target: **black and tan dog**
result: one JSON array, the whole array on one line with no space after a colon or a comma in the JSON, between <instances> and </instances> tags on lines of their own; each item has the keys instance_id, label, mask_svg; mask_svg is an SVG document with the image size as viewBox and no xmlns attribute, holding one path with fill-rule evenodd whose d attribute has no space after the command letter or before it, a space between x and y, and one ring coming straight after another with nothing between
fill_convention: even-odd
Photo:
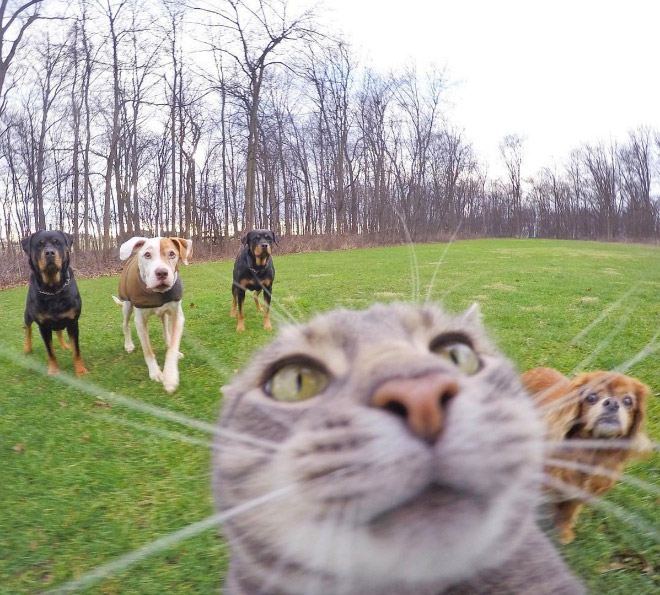
<instances>
[{"instance_id":1,"label":"black and tan dog","mask_svg":"<svg viewBox=\"0 0 660 595\"><path fill-rule=\"evenodd\" d=\"M69 349L62 335L62 330L66 329L73 346L75 371L78 376L87 373L80 354L78 321L81 311L82 300L77 287L73 272L69 266L70 252L74 237L60 231L49 231L41 230L22 240L22 247L28 255L31 271L24 318L26 332L25 353L32 352L32 322L37 323L48 353L48 373L53 374L59 371L52 343L52 330L56 332L62 349Z\"/></svg>"},{"instance_id":2,"label":"black and tan dog","mask_svg":"<svg viewBox=\"0 0 660 595\"><path fill-rule=\"evenodd\" d=\"M242 333L245 329L243 308L246 290L251 290L255 292L254 297L256 307L260 312L259 294L263 290L265 301L263 328L268 331L272 329L270 318L270 306L272 295L272 290L275 274L272 258L272 243L278 244L276 236L271 230L253 230L241 239L243 245L234 263L232 288L233 302L231 314L232 318L236 316L238 309L238 322L236 331Z\"/></svg>"}]
</instances>

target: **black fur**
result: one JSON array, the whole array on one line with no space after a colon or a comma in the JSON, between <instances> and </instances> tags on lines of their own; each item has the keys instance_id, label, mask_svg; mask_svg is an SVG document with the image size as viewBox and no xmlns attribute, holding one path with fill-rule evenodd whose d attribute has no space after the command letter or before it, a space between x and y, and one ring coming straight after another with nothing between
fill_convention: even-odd
<instances>
[{"instance_id":1,"label":"black fur","mask_svg":"<svg viewBox=\"0 0 660 595\"><path fill-rule=\"evenodd\" d=\"M73 346L75 359L80 360L78 320L81 312L82 300L75 280L73 271L70 267L70 252L73 241L72 235L55 230L51 231L41 230L24 239L21 245L28 255L31 272L24 316L25 327L30 339L26 340L26 352L31 349L31 323L36 322L45 345L54 372L57 368L52 341L52 331L60 331L66 329ZM81 360L80 366L76 366L76 373L84 373Z\"/></svg>"},{"instance_id":2,"label":"black fur","mask_svg":"<svg viewBox=\"0 0 660 595\"><path fill-rule=\"evenodd\" d=\"M272 296L272 288L275 277L275 273L271 253L273 244L277 244L277 238L274 232L267 230L254 230L247 233L241 240L243 245L236 258L233 271L232 295L238 308L239 320L243 318L243 307L246 290L250 290L259 292L263 290L267 309L269 310ZM258 258L263 259L266 254L269 254L265 261L258 262Z\"/></svg>"}]
</instances>

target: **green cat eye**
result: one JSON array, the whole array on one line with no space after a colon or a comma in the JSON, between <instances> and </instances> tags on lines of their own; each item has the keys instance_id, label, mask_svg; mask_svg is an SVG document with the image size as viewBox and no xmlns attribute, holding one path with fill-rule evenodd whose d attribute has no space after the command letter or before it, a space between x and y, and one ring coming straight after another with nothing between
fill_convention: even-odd
<instances>
[{"instance_id":1,"label":"green cat eye","mask_svg":"<svg viewBox=\"0 0 660 595\"><path fill-rule=\"evenodd\" d=\"M324 390L329 380L328 374L320 368L308 363L298 363L294 362L283 366L276 370L265 384L265 392L278 401L291 402L301 401L312 397Z\"/></svg>"},{"instance_id":2,"label":"green cat eye","mask_svg":"<svg viewBox=\"0 0 660 595\"><path fill-rule=\"evenodd\" d=\"M431 350L445 359L449 361L467 375L475 374L481 367L481 362L478 356L475 352L468 344L461 342L440 342L435 346L431 345Z\"/></svg>"}]
</instances>

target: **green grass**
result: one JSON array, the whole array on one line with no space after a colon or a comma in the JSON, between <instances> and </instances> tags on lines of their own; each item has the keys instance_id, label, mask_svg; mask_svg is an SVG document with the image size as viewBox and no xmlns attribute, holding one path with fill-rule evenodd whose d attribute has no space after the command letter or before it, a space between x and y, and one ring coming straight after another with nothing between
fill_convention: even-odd
<instances>
[{"instance_id":1,"label":"green grass","mask_svg":"<svg viewBox=\"0 0 660 595\"><path fill-rule=\"evenodd\" d=\"M246 334L238 337L230 311L231 262L192 265L184 270L186 327L182 344L181 386L172 397L150 380L140 351L124 353L120 311L109 297L117 288L117 277L78 280L84 304L81 320L81 346L89 374L84 380L92 391L72 388L57 378L45 376L46 354L37 332L32 356L22 355L24 288L0 292L3 325L0 343L0 512L0 593L33 593L47 590L213 513L209 481L210 453L206 447L149 431L174 432L206 442L205 433L140 412L93 393L99 388L213 424L220 412L220 386L271 336L263 330L251 299L246 300ZM438 267L446 245L416 246L416 267L408 247L276 256L275 310L301 320L337 306L363 308L373 301L410 300L415 286L424 300L435 269L439 270L430 295L454 312L479 301L486 323L501 349L522 368L548 364L568 373L589 357L588 368L611 368L635 356L660 328L660 249L654 247L553 241L480 240L455 242ZM637 519L626 522L592 506L581 514L575 542L563 550L574 570L585 579L591 592L639 594L660 592L660 495L623 483L609 493L606 500ZM216 593L226 567L228 552L216 530L207 530L87 589L87 593ZM659 391L660 385L660 350L639 361L629 372ZM660 457L630 467L630 473L659 487ZM660 441L660 401L652 400L647 428L655 440ZM153 342L161 363L164 353L157 320L152 320ZM65 374L72 374L71 354L58 349L59 363ZM575 341L576 334L601 317L600 321ZM274 315L275 328L283 322Z\"/></svg>"}]
</instances>

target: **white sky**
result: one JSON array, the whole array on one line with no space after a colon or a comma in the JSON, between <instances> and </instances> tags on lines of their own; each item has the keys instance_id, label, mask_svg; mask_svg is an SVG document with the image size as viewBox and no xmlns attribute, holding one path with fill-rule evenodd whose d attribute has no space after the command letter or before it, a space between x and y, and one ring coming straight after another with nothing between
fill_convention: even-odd
<instances>
[{"instance_id":1,"label":"white sky","mask_svg":"<svg viewBox=\"0 0 660 595\"><path fill-rule=\"evenodd\" d=\"M532 175L542 166L560 163L582 142L625 137L628 130L644 124L660 129L660 0L555 0L326 0L331 29L342 30L364 62L385 71L413 60L421 67L432 63L445 68L453 83L451 120L464 129L481 157L488 161L490 173L497 175L501 170L498 145L504 134L517 133L526 136L523 175Z\"/></svg>"}]
</instances>

